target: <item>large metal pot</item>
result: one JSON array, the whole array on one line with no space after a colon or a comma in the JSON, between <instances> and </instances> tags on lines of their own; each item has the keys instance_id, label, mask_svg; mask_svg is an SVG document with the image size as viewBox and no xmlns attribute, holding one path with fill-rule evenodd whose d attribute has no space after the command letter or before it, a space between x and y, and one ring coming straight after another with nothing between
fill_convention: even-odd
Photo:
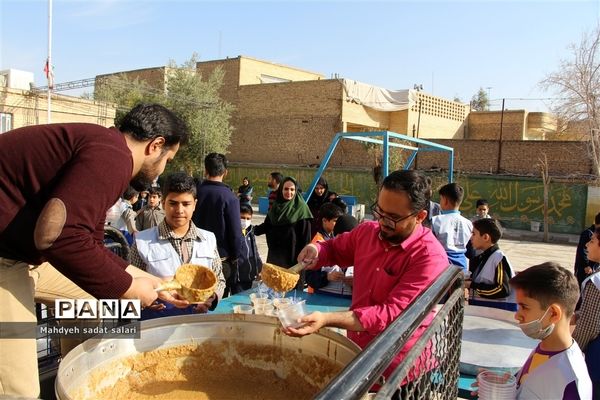
<instances>
[{"instance_id":1,"label":"large metal pot","mask_svg":"<svg viewBox=\"0 0 600 400\"><path fill-rule=\"evenodd\" d=\"M238 314L213 314L211 315L191 315L162 318L141 322L141 339L90 339L75 348L62 360L58 372L55 387L57 398L64 400L70 400L75 392L82 393L81 388L87 386L93 387L83 390L90 398L94 398L93 385L99 383L104 387L114 384L129 372L126 367L115 367L115 361L149 351L183 345L213 342L226 343L240 341L245 344L277 346L307 356L314 356L330 361L341 368L350 362L361 349L344 336L327 329L322 329L319 333L300 338L292 338L280 333L278 319L273 317ZM316 379L319 387L323 387L333 376L324 377L311 371L304 371L307 379ZM276 371L281 365L265 365L262 359L260 368ZM102 371L102 380L93 379L96 383L89 382L91 376L98 371Z\"/></svg>"}]
</instances>

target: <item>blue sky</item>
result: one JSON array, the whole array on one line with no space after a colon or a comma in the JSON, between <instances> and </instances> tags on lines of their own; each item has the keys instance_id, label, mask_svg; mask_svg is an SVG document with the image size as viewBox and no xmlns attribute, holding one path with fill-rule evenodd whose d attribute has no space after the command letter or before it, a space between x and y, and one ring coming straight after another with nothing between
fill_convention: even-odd
<instances>
[{"instance_id":1,"label":"blue sky","mask_svg":"<svg viewBox=\"0 0 600 400\"><path fill-rule=\"evenodd\" d=\"M201 61L243 55L321 73L328 77L334 74L390 89L412 88L414 84L422 84L426 92L449 98L457 96L466 103L481 86L488 89L492 99L511 98L546 98L554 95L540 90L536 84L548 73L557 69L560 59L569 56L567 45L579 41L583 32L594 28L600 16L600 1L412 1L257 1L147 0L54 0L52 54L56 83L94 77L98 74L165 65L171 58L180 64L197 52ZM0 69L15 68L34 72L36 85L45 85L43 66L47 55L47 0L0 0ZM544 110L546 102L507 100L507 108L527 108L531 110ZM500 100L492 103L499 108Z\"/></svg>"}]
</instances>

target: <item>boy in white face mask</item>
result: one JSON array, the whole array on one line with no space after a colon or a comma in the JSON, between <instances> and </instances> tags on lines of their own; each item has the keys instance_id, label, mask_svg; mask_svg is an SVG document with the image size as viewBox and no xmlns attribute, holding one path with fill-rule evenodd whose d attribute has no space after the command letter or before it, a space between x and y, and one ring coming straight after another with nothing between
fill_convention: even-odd
<instances>
[{"instance_id":1,"label":"boy in white face mask","mask_svg":"<svg viewBox=\"0 0 600 400\"><path fill-rule=\"evenodd\" d=\"M579 287L574 274L551 261L528 268L510 279L510 285L515 289L516 299L519 308L515 315L521 329L529 337L541 340L517 375L517 399L579 399L583 400L592 398L592 387L582 352L571 336L569 324L579 297Z\"/></svg>"},{"instance_id":2,"label":"boy in white face mask","mask_svg":"<svg viewBox=\"0 0 600 400\"><path fill-rule=\"evenodd\" d=\"M252 207L243 203L240 207L240 212L242 232L242 241L240 255L238 262L239 280L238 285L241 290L247 290L251 288L253 282L261 271L262 267L262 262L257 247L252 221L253 211Z\"/></svg>"}]
</instances>

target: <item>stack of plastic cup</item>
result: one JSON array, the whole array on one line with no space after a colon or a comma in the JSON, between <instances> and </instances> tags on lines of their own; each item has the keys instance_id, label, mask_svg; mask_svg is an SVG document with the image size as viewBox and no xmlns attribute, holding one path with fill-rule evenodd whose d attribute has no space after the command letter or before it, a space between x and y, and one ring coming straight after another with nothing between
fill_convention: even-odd
<instances>
[{"instance_id":1,"label":"stack of plastic cup","mask_svg":"<svg viewBox=\"0 0 600 400\"><path fill-rule=\"evenodd\" d=\"M483 371L477 375L478 389L478 395L480 400L516 400L516 378L513 376L508 374L504 374L492 371Z\"/></svg>"},{"instance_id":2,"label":"stack of plastic cup","mask_svg":"<svg viewBox=\"0 0 600 400\"><path fill-rule=\"evenodd\" d=\"M304 299L302 301L283 306L282 307L281 303L278 311L278 316L281 323L284 328L290 327L297 328L304 324L297 321L302 317L307 314L306 308Z\"/></svg>"}]
</instances>

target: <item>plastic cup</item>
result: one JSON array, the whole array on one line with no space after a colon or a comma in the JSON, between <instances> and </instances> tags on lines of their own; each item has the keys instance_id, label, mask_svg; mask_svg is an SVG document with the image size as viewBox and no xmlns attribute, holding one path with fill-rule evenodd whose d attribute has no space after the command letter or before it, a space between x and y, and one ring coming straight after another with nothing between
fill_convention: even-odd
<instances>
[{"instance_id":1,"label":"plastic cup","mask_svg":"<svg viewBox=\"0 0 600 400\"><path fill-rule=\"evenodd\" d=\"M278 317L278 310L274 308L273 308L269 310L265 310L265 315L269 316Z\"/></svg>"},{"instance_id":2,"label":"plastic cup","mask_svg":"<svg viewBox=\"0 0 600 400\"><path fill-rule=\"evenodd\" d=\"M513 375L508 376L504 374L492 371L483 371L477 375L478 387L479 387L478 392L479 399L484 400L516 400L516 379Z\"/></svg>"},{"instance_id":3,"label":"plastic cup","mask_svg":"<svg viewBox=\"0 0 600 400\"><path fill-rule=\"evenodd\" d=\"M303 325L303 323L298 322L298 319L307 314L305 302L304 300L296 303L290 304L284 307L279 308L278 312L278 316L281 323L284 328L290 327L297 328Z\"/></svg>"},{"instance_id":4,"label":"plastic cup","mask_svg":"<svg viewBox=\"0 0 600 400\"><path fill-rule=\"evenodd\" d=\"M292 299L290 298L275 298L274 300L273 298L273 303L274 307L278 309L286 306L292 303Z\"/></svg>"},{"instance_id":5,"label":"plastic cup","mask_svg":"<svg viewBox=\"0 0 600 400\"><path fill-rule=\"evenodd\" d=\"M267 298L255 298L253 301L255 308L261 306L272 305L272 300Z\"/></svg>"},{"instance_id":6,"label":"plastic cup","mask_svg":"<svg viewBox=\"0 0 600 400\"><path fill-rule=\"evenodd\" d=\"M250 305L235 305L233 308L234 313L239 314L252 314L253 312L253 307Z\"/></svg>"},{"instance_id":7,"label":"plastic cup","mask_svg":"<svg viewBox=\"0 0 600 400\"><path fill-rule=\"evenodd\" d=\"M263 315L266 314L272 310L274 310L274 306L271 304L265 304L263 305L256 305L255 308L255 314L259 315Z\"/></svg>"},{"instance_id":8,"label":"plastic cup","mask_svg":"<svg viewBox=\"0 0 600 400\"><path fill-rule=\"evenodd\" d=\"M251 293L249 296L250 299L253 304L256 304L256 301L260 299L268 299L268 295L265 293Z\"/></svg>"}]
</instances>

